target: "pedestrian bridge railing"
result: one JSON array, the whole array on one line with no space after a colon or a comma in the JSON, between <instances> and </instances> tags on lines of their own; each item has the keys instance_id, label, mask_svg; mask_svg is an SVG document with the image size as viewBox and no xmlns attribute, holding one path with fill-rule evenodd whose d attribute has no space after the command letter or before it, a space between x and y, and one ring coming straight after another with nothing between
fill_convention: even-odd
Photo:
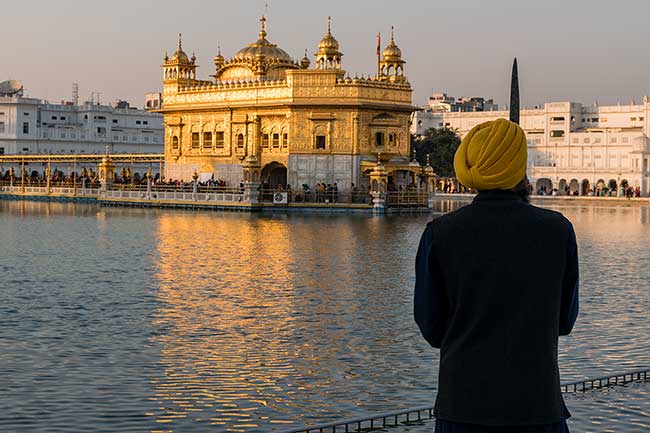
<instances>
[{"instance_id":1,"label":"pedestrian bridge railing","mask_svg":"<svg viewBox=\"0 0 650 433\"><path fill-rule=\"evenodd\" d=\"M242 193L226 192L214 192L208 193L198 192L195 194L191 192L165 191L152 191L149 193L145 190L109 190L100 192L100 199L137 200L164 201L210 202L221 202L238 203L243 201L244 196Z\"/></svg>"},{"instance_id":2,"label":"pedestrian bridge railing","mask_svg":"<svg viewBox=\"0 0 650 433\"><path fill-rule=\"evenodd\" d=\"M430 406L422 406L401 410L374 414L327 423L275 432L273 433L334 433L338 432L342 433L357 432L389 427L395 427L405 423L421 421L434 418L434 408ZM594 389L598 389L635 382L641 382L650 380L650 367L596 378L561 383L561 389L563 393L571 393L588 391Z\"/></svg>"},{"instance_id":3,"label":"pedestrian bridge railing","mask_svg":"<svg viewBox=\"0 0 650 433\"><path fill-rule=\"evenodd\" d=\"M15 194L26 194L45 195L52 194L50 195L85 196L95 197L99 195L99 188L86 188L70 186L62 187L52 187L48 188L43 186L0 186L0 192L3 192Z\"/></svg>"}]
</instances>

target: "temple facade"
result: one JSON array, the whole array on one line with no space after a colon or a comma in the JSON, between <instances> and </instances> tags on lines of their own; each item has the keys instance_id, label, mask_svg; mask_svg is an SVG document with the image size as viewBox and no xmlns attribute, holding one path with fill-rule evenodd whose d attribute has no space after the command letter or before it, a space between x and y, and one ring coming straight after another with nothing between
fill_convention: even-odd
<instances>
[{"instance_id":1,"label":"temple facade","mask_svg":"<svg viewBox=\"0 0 650 433\"><path fill-rule=\"evenodd\" d=\"M227 59L218 51L210 81L197 79L197 58L184 53L180 37L177 51L170 57L165 55L163 67L163 105L159 112L164 115L166 179L190 180L196 173L201 180L220 179L233 186L245 180L258 181L271 188L289 185L295 189L305 184L313 188L317 182L337 183L339 190L349 190L353 184L360 188L368 188L368 175L380 160L389 175L388 184L401 185L413 182L422 169L412 162L410 152L409 121L412 110L412 89L405 75L402 54L393 36L378 58L377 76L352 77L344 71L340 44L331 33L331 22L314 55L313 66L306 54L299 62L267 39L266 19L262 17L258 39Z\"/></svg>"}]
</instances>

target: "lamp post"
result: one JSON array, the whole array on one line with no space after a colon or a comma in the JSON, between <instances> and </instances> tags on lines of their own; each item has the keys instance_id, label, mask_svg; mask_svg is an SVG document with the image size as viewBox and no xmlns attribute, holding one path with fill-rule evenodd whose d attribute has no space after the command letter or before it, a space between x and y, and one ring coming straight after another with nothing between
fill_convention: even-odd
<instances>
[{"instance_id":1,"label":"lamp post","mask_svg":"<svg viewBox=\"0 0 650 433\"><path fill-rule=\"evenodd\" d=\"M198 188L198 180L199 176L197 172L195 170L192 176L193 182L192 200L195 201L197 200Z\"/></svg>"},{"instance_id":2,"label":"lamp post","mask_svg":"<svg viewBox=\"0 0 650 433\"><path fill-rule=\"evenodd\" d=\"M147 196L146 194L147 199L151 199L152 193L152 176L153 178L152 172L152 168L150 167L146 174L147 180Z\"/></svg>"}]
</instances>

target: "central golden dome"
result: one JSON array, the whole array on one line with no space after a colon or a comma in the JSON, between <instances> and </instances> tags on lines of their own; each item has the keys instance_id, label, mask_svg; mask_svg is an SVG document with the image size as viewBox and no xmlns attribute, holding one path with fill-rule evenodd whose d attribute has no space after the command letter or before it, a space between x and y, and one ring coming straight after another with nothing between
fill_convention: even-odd
<instances>
[{"instance_id":1,"label":"central golden dome","mask_svg":"<svg viewBox=\"0 0 650 433\"><path fill-rule=\"evenodd\" d=\"M266 21L265 17L261 17L262 27L259 33L259 39L255 42L241 49L234 55L234 59L241 60L247 60L254 61L258 56L263 55L266 61L271 61L293 62L291 57L287 52L280 48L275 44L270 43L266 38Z\"/></svg>"}]
</instances>

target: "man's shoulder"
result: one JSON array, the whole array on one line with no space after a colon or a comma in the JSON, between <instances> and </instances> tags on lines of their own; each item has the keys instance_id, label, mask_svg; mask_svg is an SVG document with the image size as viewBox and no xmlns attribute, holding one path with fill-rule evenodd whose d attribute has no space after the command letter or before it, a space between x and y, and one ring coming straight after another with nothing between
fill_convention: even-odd
<instances>
[{"instance_id":1,"label":"man's shoulder","mask_svg":"<svg viewBox=\"0 0 650 433\"><path fill-rule=\"evenodd\" d=\"M522 203L520 210L526 214L526 218L541 224L553 225L573 229L572 223L560 212L540 207L527 203ZM427 226L431 230L435 230L452 226L459 224L466 224L468 220L476 219L478 210L473 202L466 206L445 214L439 216L432 220Z\"/></svg>"},{"instance_id":2,"label":"man's shoulder","mask_svg":"<svg viewBox=\"0 0 650 433\"><path fill-rule=\"evenodd\" d=\"M571 222L560 212L536 206L531 204L529 206L530 210L538 219L546 222L553 223L569 228L573 227Z\"/></svg>"}]
</instances>

